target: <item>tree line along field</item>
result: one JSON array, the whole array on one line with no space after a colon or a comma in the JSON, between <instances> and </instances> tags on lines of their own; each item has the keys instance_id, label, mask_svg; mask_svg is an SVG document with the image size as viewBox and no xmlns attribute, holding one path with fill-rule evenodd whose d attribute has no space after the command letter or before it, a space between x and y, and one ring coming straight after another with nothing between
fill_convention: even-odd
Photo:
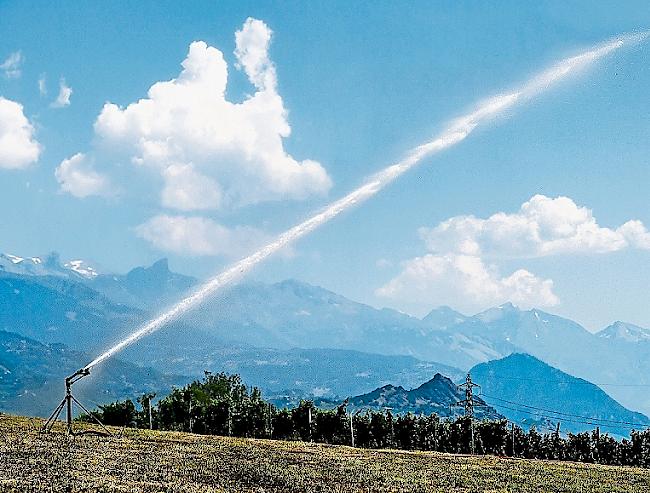
<instances>
[{"instance_id":1,"label":"tree line along field","mask_svg":"<svg viewBox=\"0 0 650 493\"><path fill-rule=\"evenodd\" d=\"M77 416L78 421L93 422L97 419L108 425L237 437L308 441L337 445L355 445L362 448L430 451L457 454L467 454L473 451L479 454L532 459L575 461L650 468L650 429L630 431L629 437L618 440L607 433L601 433L599 425L594 430L562 436L557 427L554 433L540 433L533 427L526 430L504 419L489 419L473 420L465 416L442 418L435 414L392 413L391 409L348 409L348 399L332 409L317 407L311 400L302 400L294 408L279 408L264 400L259 388L245 386L238 375L206 372L204 380L196 380L182 387L175 387L155 404L151 405L152 394L145 394L137 400L141 409L130 399L99 406L93 413Z\"/></svg>"},{"instance_id":2,"label":"tree line along field","mask_svg":"<svg viewBox=\"0 0 650 493\"><path fill-rule=\"evenodd\" d=\"M114 437L80 436L68 438L59 422L50 434L38 433L42 420L0 415L0 492L66 492L70 491L141 492L369 492L646 492L650 492L650 471L645 469L559 462L505 459L489 456L465 456L436 453L362 449L309 443L194 435L186 433L112 428Z\"/></svg>"}]
</instances>

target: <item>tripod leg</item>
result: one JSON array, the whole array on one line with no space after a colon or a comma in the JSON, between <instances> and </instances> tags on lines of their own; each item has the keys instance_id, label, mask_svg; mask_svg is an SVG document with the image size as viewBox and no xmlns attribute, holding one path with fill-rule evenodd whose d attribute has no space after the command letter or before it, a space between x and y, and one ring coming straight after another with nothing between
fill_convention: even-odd
<instances>
[{"instance_id":1,"label":"tripod leg","mask_svg":"<svg viewBox=\"0 0 650 493\"><path fill-rule=\"evenodd\" d=\"M108 435L113 435L100 420L93 413L88 410L73 396L72 399L80 408L94 419L104 430Z\"/></svg>"},{"instance_id":2,"label":"tripod leg","mask_svg":"<svg viewBox=\"0 0 650 493\"><path fill-rule=\"evenodd\" d=\"M40 432L49 432L53 426L55 421L57 420L66 402L66 399L63 399L61 402L53 412L43 426Z\"/></svg>"}]
</instances>

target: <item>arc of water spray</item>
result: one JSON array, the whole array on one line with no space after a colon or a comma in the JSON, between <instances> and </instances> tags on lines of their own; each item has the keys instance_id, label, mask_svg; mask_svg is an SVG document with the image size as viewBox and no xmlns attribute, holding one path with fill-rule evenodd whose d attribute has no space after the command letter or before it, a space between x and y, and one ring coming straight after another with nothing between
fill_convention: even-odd
<instances>
[{"instance_id":1,"label":"arc of water spray","mask_svg":"<svg viewBox=\"0 0 650 493\"><path fill-rule=\"evenodd\" d=\"M612 52L628 44L639 42L646 38L649 33L642 33L618 37L575 56L564 59L550 68L531 78L518 89L489 99L483 102L472 112L452 122L449 127L434 139L411 150L403 160L386 168L373 176L364 184L344 197L332 203L312 217L281 234L275 240L249 256L237 262L218 275L209 280L193 293L156 318L148 322L123 340L90 362L83 370L88 370L109 358L141 338L158 330L184 313L202 303L206 298L242 277L262 261L302 237L346 210L370 198L407 171L419 164L425 158L461 142L480 124L501 114L515 105L531 98L547 89L551 85L588 66Z\"/></svg>"}]
</instances>

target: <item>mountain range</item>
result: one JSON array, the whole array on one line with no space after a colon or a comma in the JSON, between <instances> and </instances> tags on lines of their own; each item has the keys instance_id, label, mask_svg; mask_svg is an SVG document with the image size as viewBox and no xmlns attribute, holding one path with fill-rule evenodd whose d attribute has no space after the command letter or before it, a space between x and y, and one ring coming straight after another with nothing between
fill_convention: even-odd
<instances>
[{"instance_id":1,"label":"mountain range","mask_svg":"<svg viewBox=\"0 0 650 493\"><path fill-rule=\"evenodd\" d=\"M188 316L124 351L119 357L169 374L199 376L204 369L239 371L248 382L269 390L340 396L360 394L386 384L411 388L439 371L455 379L475 365L517 353L528 353L566 373L606 386L609 393L622 404L643 412L650 413L650 397L643 397L633 385L650 385L650 341L647 330L619 321L596 335L570 320L535 309L521 310L509 303L469 317L446 307L435 309L421 320L390 309L378 309L353 301L325 289L291 279L273 284L243 283L225 291ZM65 343L72 349L94 355L197 285L197 279L170 272L166 260L119 275L98 272L82 275L74 269L88 264L80 261L63 263L54 255L40 262L22 257L3 255L0 259L0 328L43 343Z\"/></svg>"},{"instance_id":2,"label":"mountain range","mask_svg":"<svg viewBox=\"0 0 650 493\"><path fill-rule=\"evenodd\" d=\"M12 370L0 378L9 391L0 398L0 409L36 414L47 412L60 393L63 378L88 362L97 354L144 322L153 312L147 310L155 296L171 296L195 280L169 272L166 260L147 268L138 268L123 276L98 274L80 281L76 273L61 266L57 268L50 262L50 271L38 271L39 275L0 271L0 328L5 338L23 341L26 350L17 353L12 345L0 346L0 365ZM333 397L364 392L389 382L412 386L439 371L458 378L463 372L451 366L419 360L407 355L385 355L342 349L283 349L256 347L249 344L229 342L220 336L225 324L217 330L205 328L194 321L194 325L176 322L121 353L121 364L127 361L151 367L147 371L163 382L185 382L202 375L204 370L235 372L240 374L248 384L260 387L269 395L295 395L300 397ZM111 381L105 383L110 390L104 395L95 393L91 395L93 401L101 402L134 395L126 389L151 388L152 379L142 378L141 372L124 371L123 386L116 388ZM34 400L11 401L10 394L38 396L43 405L35 406ZM138 308L123 302L132 296L144 300ZM26 378L32 368L40 368L37 380ZM57 356L66 360L60 366L55 363ZM44 398L45 387L54 389ZM227 327L237 331L237 325L230 323ZM165 374L187 376L163 378ZM108 297L97 289L116 295ZM44 367L34 364L42 358Z\"/></svg>"}]
</instances>

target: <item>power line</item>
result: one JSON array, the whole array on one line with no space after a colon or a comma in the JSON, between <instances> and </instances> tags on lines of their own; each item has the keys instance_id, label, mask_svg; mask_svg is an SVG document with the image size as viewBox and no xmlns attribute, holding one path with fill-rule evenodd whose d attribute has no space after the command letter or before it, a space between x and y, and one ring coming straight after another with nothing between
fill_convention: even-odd
<instances>
[{"instance_id":1,"label":"power line","mask_svg":"<svg viewBox=\"0 0 650 493\"><path fill-rule=\"evenodd\" d=\"M562 412L538 407L525 404L496 397L483 394L483 396L493 399L511 404L545 412L566 416L592 420L598 421L602 421L619 424L623 424L639 426L648 426L648 424L644 424L625 421L617 420L612 420L604 418L599 418Z\"/></svg>"},{"instance_id":2,"label":"power line","mask_svg":"<svg viewBox=\"0 0 650 493\"><path fill-rule=\"evenodd\" d=\"M559 416L565 416L573 418L577 418L590 421L583 424L593 424L598 425L598 422L635 426L642 427L649 427L648 423L644 424L618 420L612 420L604 418L600 418L556 411L529 405L497 397L482 394L483 397L530 409L554 414L558 416L548 417L551 419L558 419ZM503 407L507 409L524 412L528 412L530 414L538 414L520 409L513 409L499 404L499 407Z\"/></svg>"},{"instance_id":3,"label":"power line","mask_svg":"<svg viewBox=\"0 0 650 493\"><path fill-rule=\"evenodd\" d=\"M579 424L583 424L593 426L616 429L622 429L620 428L631 430L631 427L619 426L604 423L602 424L595 422L578 420L565 418L557 416L550 416L544 415L521 409L513 408L508 406L500 405L499 408L507 409L532 415L541 418L545 418L552 421L557 420L564 422Z\"/></svg>"},{"instance_id":4,"label":"power line","mask_svg":"<svg viewBox=\"0 0 650 493\"><path fill-rule=\"evenodd\" d=\"M625 387L650 387L650 384L627 384L609 383L584 381L576 382L560 380L536 379L523 377L509 376L496 376L491 374L487 378L502 380L517 380L534 382L547 384L552 383L567 385L591 385L602 386ZM583 380L577 377L573 377L576 379Z\"/></svg>"}]
</instances>

